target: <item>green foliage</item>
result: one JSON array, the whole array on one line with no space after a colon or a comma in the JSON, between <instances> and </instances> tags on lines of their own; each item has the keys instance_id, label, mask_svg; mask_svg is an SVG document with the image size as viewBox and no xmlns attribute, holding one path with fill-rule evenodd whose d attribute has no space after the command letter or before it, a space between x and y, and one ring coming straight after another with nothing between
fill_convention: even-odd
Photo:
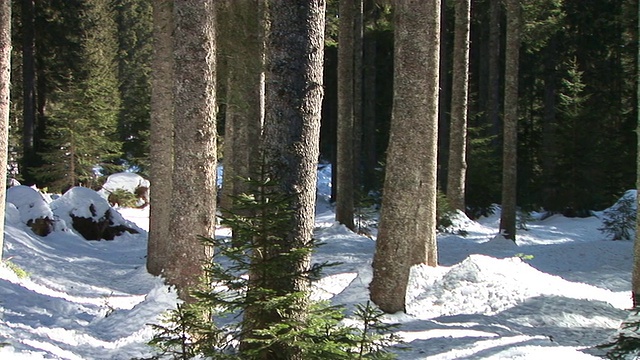
<instances>
[{"instance_id":1,"label":"green foliage","mask_svg":"<svg viewBox=\"0 0 640 360\"><path fill-rule=\"evenodd\" d=\"M514 256L519 258L523 260L530 260L534 258L534 255L526 254L522 253L518 253L514 255Z\"/></svg>"},{"instance_id":2,"label":"green foliage","mask_svg":"<svg viewBox=\"0 0 640 360\"><path fill-rule=\"evenodd\" d=\"M372 193L363 196L363 191L358 191L356 197L356 203L354 209L355 230L359 234L367 236L372 236L371 226L375 223L375 217L377 216L380 203L380 198Z\"/></svg>"},{"instance_id":3,"label":"green foliage","mask_svg":"<svg viewBox=\"0 0 640 360\"><path fill-rule=\"evenodd\" d=\"M234 209L223 219L223 223L233 229L234 239L202 238L204 242L215 249L214 260L205 265L206 280L200 288L193 291L194 303L177 307L166 320L167 325L154 325L156 332L152 344L159 347L166 354L182 359L199 355L217 359L261 359L276 351L281 358L292 349L303 352L304 359L390 359L394 357L388 350L400 340L388 333L396 326L382 322L382 313L370 304L358 307L354 314L355 320L360 326L345 326L344 308L326 303L309 301L307 288L311 281L320 277L322 269L333 264L317 264L298 272L290 264L311 253L319 244L313 242L302 247L290 249L280 246L279 231L290 226L291 217L290 200L273 190L278 183L270 179L246 181L253 192L236 197ZM308 285L299 289L278 286L290 283L290 276Z\"/></svg>"},{"instance_id":4,"label":"green foliage","mask_svg":"<svg viewBox=\"0 0 640 360\"><path fill-rule=\"evenodd\" d=\"M451 216L454 212L454 209L452 209L446 196L444 193L438 190L436 200L436 211L437 227L438 231L442 232L446 232L447 228L450 228L453 224Z\"/></svg>"},{"instance_id":5,"label":"green foliage","mask_svg":"<svg viewBox=\"0 0 640 360\"><path fill-rule=\"evenodd\" d=\"M117 189L110 193L108 197L109 203L113 205L113 204L117 204L121 207L134 208L137 206L138 198L135 194L123 189Z\"/></svg>"},{"instance_id":6,"label":"green foliage","mask_svg":"<svg viewBox=\"0 0 640 360\"><path fill-rule=\"evenodd\" d=\"M28 272L9 260L5 260L1 262L21 279L27 278L31 275Z\"/></svg>"},{"instance_id":7,"label":"green foliage","mask_svg":"<svg viewBox=\"0 0 640 360\"><path fill-rule=\"evenodd\" d=\"M625 321L623 321L617 334L610 342L596 346L601 349L607 349L606 358L614 360L637 359L640 355L640 309L637 307L632 309L629 315Z\"/></svg>"},{"instance_id":8,"label":"green foliage","mask_svg":"<svg viewBox=\"0 0 640 360\"><path fill-rule=\"evenodd\" d=\"M501 197L500 192L500 187L496 185L501 183L501 161L497 154L496 149L493 143L496 137L491 135L486 135L487 128L483 126L475 127L471 126L468 130L469 135L467 185L466 194L466 200L469 211L468 215L472 218L490 215L493 211L492 205L499 202Z\"/></svg>"},{"instance_id":9,"label":"green foliage","mask_svg":"<svg viewBox=\"0 0 640 360\"><path fill-rule=\"evenodd\" d=\"M604 211L602 219L603 226L598 229L613 240L632 240L632 234L634 233L636 225L636 212L635 198L627 193L612 207Z\"/></svg>"},{"instance_id":10,"label":"green foliage","mask_svg":"<svg viewBox=\"0 0 640 360\"><path fill-rule=\"evenodd\" d=\"M121 104L118 114L118 135L122 145L122 157L130 166L134 166L144 173L148 167L150 116L150 102L151 90L150 86L151 64L153 51L152 44L152 3L147 0L116 0L114 4L118 31L118 76Z\"/></svg>"}]
</instances>

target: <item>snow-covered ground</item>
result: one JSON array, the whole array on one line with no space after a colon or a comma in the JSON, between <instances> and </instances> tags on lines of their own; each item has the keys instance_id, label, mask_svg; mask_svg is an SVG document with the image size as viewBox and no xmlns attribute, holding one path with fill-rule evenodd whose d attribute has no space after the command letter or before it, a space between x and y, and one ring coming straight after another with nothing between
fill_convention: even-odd
<instances>
[{"instance_id":1,"label":"snow-covered ground","mask_svg":"<svg viewBox=\"0 0 640 360\"><path fill-rule=\"evenodd\" d=\"M520 230L517 245L495 237L500 217L496 214L476 222L462 219L457 223L467 232L466 236L443 234L438 237L440 267L435 268L417 267L413 269L407 296L406 313L387 316L389 321L402 324L399 330L410 350L399 352L399 359L594 359L602 352L591 347L605 342L616 330L630 309L630 277L633 245L631 241L609 241L598 229L602 223L597 217L582 219L557 216L528 222L528 231ZM146 233L121 235L112 241L87 241L70 231L58 230L45 237L36 236L16 216L6 221L4 258L27 272L28 277L19 277L5 265L0 266L0 359L127 359L149 357L153 351L145 343L153 336L149 323L157 323L162 312L175 307L177 297L158 279L145 271ZM354 234L335 222L333 210L327 202L328 174L321 170L315 235L324 244L316 255L318 261L340 261L341 265L328 268L326 277L317 284L315 296L350 306L367 301L375 240ZM149 228L147 209L118 209L123 216L143 229ZM228 234L227 229L219 229L220 237Z\"/></svg>"}]
</instances>

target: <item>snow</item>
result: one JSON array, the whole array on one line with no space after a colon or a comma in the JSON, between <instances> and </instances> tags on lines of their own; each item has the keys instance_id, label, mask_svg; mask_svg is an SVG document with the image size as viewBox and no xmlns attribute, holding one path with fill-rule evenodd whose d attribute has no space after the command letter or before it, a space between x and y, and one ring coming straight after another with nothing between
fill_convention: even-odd
<instances>
[{"instance_id":1,"label":"snow","mask_svg":"<svg viewBox=\"0 0 640 360\"><path fill-rule=\"evenodd\" d=\"M606 342L629 314L633 241L609 241L598 229L603 224L599 218L567 218L557 215L541 220L535 218L527 224L528 230L519 230L517 244L497 236L499 213L472 222L459 213L455 218L455 230L438 236L440 267L417 266L413 268L408 286L406 312L386 315L386 321L399 323L398 333L407 343L409 350L399 352L399 359L597 359L603 352L592 347ZM73 232L59 229L45 237L36 236L19 221L24 204L14 204L7 207L4 258L27 272L27 277L19 277L5 264L0 265L0 359L125 359L151 357L154 350L146 345L153 333L149 324L158 323L165 310L174 309L178 300L175 293L145 269L149 209L111 209L92 189L76 188L48 205L57 216L93 216L86 210L91 203L99 216L110 210L120 220L137 224L143 231L138 234L125 233L111 241L86 241ZM320 169L315 236L321 243L313 262L341 262L327 269L324 278L314 284L314 298L347 305L347 310L367 301L372 257L375 250L375 228L369 237L357 235L335 222L333 208L329 204L330 168ZM229 236L229 229L219 228L216 236Z\"/></svg>"}]
</instances>

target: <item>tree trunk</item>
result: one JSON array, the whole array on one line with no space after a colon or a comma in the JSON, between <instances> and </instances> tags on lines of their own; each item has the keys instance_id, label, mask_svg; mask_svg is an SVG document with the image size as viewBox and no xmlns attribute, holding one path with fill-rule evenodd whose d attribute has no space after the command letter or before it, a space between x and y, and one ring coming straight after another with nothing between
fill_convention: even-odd
<instances>
[{"instance_id":1,"label":"tree trunk","mask_svg":"<svg viewBox=\"0 0 640 360\"><path fill-rule=\"evenodd\" d=\"M34 160L36 155L34 147L34 141L36 122L36 116L35 89L36 85L35 66L34 52L35 44L35 24L34 20L35 6L34 0L23 0L21 12L22 16L22 30L23 34L22 55L23 65L22 69L23 89L23 130L22 134L23 138L22 144L23 152L22 172L25 177L26 184L34 181L28 168L35 167Z\"/></svg>"},{"instance_id":2,"label":"tree trunk","mask_svg":"<svg viewBox=\"0 0 640 360\"><path fill-rule=\"evenodd\" d=\"M7 169L8 131L10 100L11 48L11 1L2 1L0 4L0 169ZM6 175L0 176L0 215L4 218L5 211L6 187ZM0 221L0 260L1 262L4 237L4 221Z\"/></svg>"},{"instance_id":3,"label":"tree trunk","mask_svg":"<svg viewBox=\"0 0 640 360\"><path fill-rule=\"evenodd\" d=\"M636 215L636 231L634 247L634 261L632 273L632 293L633 307L635 308L640 305L640 216ZM637 126L636 134L637 136L637 151L636 158L637 162L636 175L636 185L637 193L636 203L637 209L640 209L640 197L638 194L640 194L640 37L638 40L638 46L636 74L637 80L636 106ZM640 4L638 8L638 32L640 35Z\"/></svg>"},{"instance_id":4,"label":"tree trunk","mask_svg":"<svg viewBox=\"0 0 640 360\"><path fill-rule=\"evenodd\" d=\"M147 263L147 270L154 275L160 275L165 268L170 265L167 257L170 246L169 228L172 197L173 141L173 83L167 79L173 79L173 28L172 1L166 0L153 1L153 28L154 54L152 64L151 88L150 155L150 179L153 189L150 193L150 204L149 233Z\"/></svg>"},{"instance_id":5,"label":"tree trunk","mask_svg":"<svg viewBox=\"0 0 640 360\"><path fill-rule=\"evenodd\" d=\"M338 68L338 92L337 155L336 214L336 220L350 229L354 230L354 198L355 186L354 181L355 167L354 160L355 156L354 145L354 96L355 92L354 83L354 40L355 0L341 0L339 6Z\"/></svg>"},{"instance_id":6,"label":"tree trunk","mask_svg":"<svg viewBox=\"0 0 640 360\"><path fill-rule=\"evenodd\" d=\"M277 244L266 242L261 243L261 253L268 255L275 249L284 253L309 247L313 230L316 193L317 163L319 152L320 117L323 92L323 67L325 2L321 0L312 0L301 2L293 2L285 0L273 0L269 2L268 14L271 24L266 37L266 82L264 134L262 144L267 174L280 183L275 191L290 199L292 214L290 225L274 238L283 239ZM279 264L270 270L270 274L262 277L254 273L250 275L250 292L252 283L259 282L262 286L278 295L297 293L308 293L309 283L307 278L291 274L303 274L310 266L310 254L302 255L293 263ZM281 316L290 316L303 323L307 309L308 298L304 295L297 307L298 311L292 314L281 314L276 311L262 308L252 308L245 312L245 322L253 329L262 329L274 324ZM304 359L299 348L279 343L264 350L264 359Z\"/></svg>"},{"instance_id":7,"label":"tree trunk","mask_svg":"<svg viewBox=\"0 0 640 360\"><path fill-rule=\"evenodd\" d=\"M395 26L394 75L394 91L393 114L390 132L386 174L378 238L373 263L373 279L370 286L371 298L384 312L403 311L407 282L411 266L421 263L437 266L436 229L436 187L439 63L440 0L431 0L417 3L409 0L398 0L396 4L394 19Z\"/></svg>"},{"instance_id":8,"label":"tree trunk","mask_svg":"<svg viewBox=\"0 0 640 360\"><path fill-rule=\"evenodd\" d=\"M469 76L469 49L470 27L470 16L471 0L457 0L455 4L455 24L453 66L451 117L449 149L449 162L447 178L447 198L451 208L465 211L465 186L467 165L466 160L467 125L468 86Z\"/></svg>"},{"instance_id":9,"label":"tree trunk","mask_svg":"<svg viewBox=\"0 0 640 360\"><path fill-rule=\"evenodd\" d=\"M501 25L500 16L500 4L501 0L489 0L489 46L488 50L489 54L488 59L489 64L488 74L489 72L488 87L488 105L487 103L488 122L491 127L491 134L497 136L500 132L500 106L499 102L500 94L500 55L501 51L500 32Z\"/></svg>"},{"instance_id":10,"label":"tree trunk","mask_svg":"<svg viewBox=\"0 0 640 360\"><path fill-rule=\"evenodd\" d=\"M168 261L165 270L167 282L177 287L181 299L190 300L189 292L198 282L203 273L202 264L211 260L211 249L200 241L199 236L214 237L216 218L216 135L215 68L215 40L213 2L197 0L183 0L174 3L174 91L174 153L170 224L169 230L171 246L168 250Z\"/></svg>"},{"instance_id":11,"label":"tree trunk","mask_svg":"<svg viewBox=\"0 0 640 360\"><path fill-rule=\"evenodd\" d=\"M231 2L226 38L228 82L226 102L224 179L221 205L222 209L235 212L232 199L238 195L247 192L246 179L255 177L259 164L259 145L264 113L264 29L264 6L263 0L241 0Z\"/></svg>"},{"instance_id":12,"label":"tree trunk","mask_svg":"<svg viewBox=\"0 0 640 360\"><path fill-rule=\"evenodd\" d=\"M518 84L520 37L520 0L506 0L507 16L507 32L505 58L505 80L503 150L502 206L500 229L501 234L507 239L516 241L516 203L517 171L517 133L518 111Z\"/></svg>"},{"instance_id":13,"label":"tree trunk","mask_svg":"<svg viewBox=\"0 0 640 360\"><path fill-rule=\"evenodd\" d=\"M373 31L369 30L363 37L363 86L362 123L363 131L362 146L364 158L362 162L363 172L363 187L366 192L373 190L376 186L376 167L378 166L376 146L376 109L375 105L376 93L376 39ZM375 23L374 0L367 0L365 9L367 28L368 30Z\"/></svg>"}]
</instances>

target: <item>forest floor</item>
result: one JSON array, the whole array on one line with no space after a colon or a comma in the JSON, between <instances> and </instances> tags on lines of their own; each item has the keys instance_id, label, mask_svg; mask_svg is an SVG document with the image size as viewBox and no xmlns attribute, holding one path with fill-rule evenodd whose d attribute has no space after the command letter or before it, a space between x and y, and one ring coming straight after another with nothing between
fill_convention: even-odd
<instances>
[{"instance_id":1,"label":"forest floor","mask_svg":"<svg viewBox=\"0 0 640 360\"><path fill-rule=\"evenodd\" d=\"M595 345L604 343L614 335L631 308L630 280L633 257L633 241L610 241L598 229L603 225L600 217L568 218L557 215L539 221L534 213L524 230L519 231L517 244L496 236L500 215L496 213L473 222L460 215L455 221L456 230L438 235L439 267L415 267L410 278L405 312L386 316L386 321L398 323L397 334L403 337L408 349L398 352L398 359L595 359L604 354ZM45 237L36 236L23 223L6 221L4 258L27 273L19 276L5 264L0 267L0 359L127 359L150 357L153 350L147 344L154 332L148 324L157 324L165 310L176 308L176 293L145 271L146 233L121 235L112 241L86 241L72 231L57 231ZM320 172L315 237L323 243L313 261L338 261L340 265L327 268L325 277L316 284L314 296L347 306L348 310L368 300L368 285L372 277L371 262L375 247L375 227L370 237L360 236L335 223L333 209L328 202L328 174ZM119 209L123 216L143 229L148 229L148 209ZM221 227L216 235L227 236L229 230Z\"/></svg>"}]
</instances>

